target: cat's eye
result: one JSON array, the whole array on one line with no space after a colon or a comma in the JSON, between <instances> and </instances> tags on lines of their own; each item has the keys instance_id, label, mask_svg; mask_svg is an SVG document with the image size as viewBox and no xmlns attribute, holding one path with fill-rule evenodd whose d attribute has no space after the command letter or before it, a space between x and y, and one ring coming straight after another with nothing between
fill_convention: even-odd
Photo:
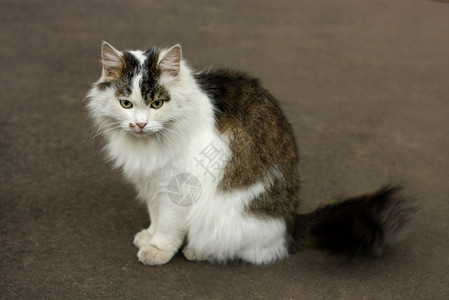
<instances>
[{"instance_id":1,"label":"cat's eye","mask_svg":"<svg viewBox=\"0 0 449 300\"><path fill-rule=\"evenodd\" d=\"M120 100L120 103L122 107L128 109L132 107L133 107L133 105L131 101L125 100Z\"/></svg>"},{"instance_id":2,"label":"cat's eye","mask_svg":"<svg viewBox=\"0 0 449 300\"><path fill-rule=\"evenodd\" d=\"M163 104L163 100L157 100L153 102L152 102L150 106L153 108L157 109L161 107Z\"/></svg>"}]
</instances>

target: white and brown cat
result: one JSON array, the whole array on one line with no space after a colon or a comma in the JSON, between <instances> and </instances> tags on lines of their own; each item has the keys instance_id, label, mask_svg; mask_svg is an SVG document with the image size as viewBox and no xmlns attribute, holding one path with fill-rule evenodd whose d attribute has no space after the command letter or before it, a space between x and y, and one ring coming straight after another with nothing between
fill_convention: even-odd
<instances>
[{"instance_id":1,"label":"white and brown cat","mask_svg":"<svg viewBox=\"0 0 449 300\"><path fill-rule=\"evenodd\" d=\"M167 263L183 247L182 252L187 259L220 262L239 260L255 264L265 264L287 257L302 245L309 245L352 256L362 252L380 253L384 247L397 239L416 208L397 194L399 188L388 186L373 193L335 202L304 215L297 214L299 185L298 154L292 129L274 97L261 86L258 80L236 71L222 70L194 72L183 59L180 46L176 45L168 49L153 48L146 51L119 51L106 43L102 44L102 74L88 94L88 110L98 130L105 138L107 156L135 186L139 199L147 205L151 222L149 227L136 234L134 244L138 249L138 260L147 265L159 265Z\"/></svg>"}]
</instances>

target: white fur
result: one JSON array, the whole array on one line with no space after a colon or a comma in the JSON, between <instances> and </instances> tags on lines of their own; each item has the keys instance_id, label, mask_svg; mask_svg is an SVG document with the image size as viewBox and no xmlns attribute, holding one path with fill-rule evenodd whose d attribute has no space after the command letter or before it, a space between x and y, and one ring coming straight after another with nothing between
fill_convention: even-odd
<instances>
[{"instance_id":1,"label":"white fur","mask_svg":"<svg viewBox=\"0 0 449 300\"><path fill-rule=\"evenodd\" d=\"M138 59L141 65L143 65L147 57L144 55L142 51L138 50L130 50L132 51L128 51L132 54Z\"/></svg>"},{"instance_id":2,"label":"white fur","mask_svg":"<svg viewBox=\"0 0 449 300\"><path fill-rule=\"evenodd\" d=\"M150 109L143 103L138 83L142 74L137 75L133 83L133 93L126 99L134 104L133 109L125 109L120 106L119 101L112 90L101 91L94 86L89 94L88 108L100 132L104 131L107 141L105 148L109 159L113 162L114 166L121 169L126 178L135 185L140 200L147 204L151 220L151 226L136 235L133 243L139 248L138 257L143 264L156 265L168 262L177 251L187 236L188 242L183 254L189 259L222 262L235 259L240 259L256 264L268 263L287 255L286 242L286 227L283 220L263 218L249 214L246 210L247 205L256 197L265 192L265 187L277 173L267 174L265 182L258 182L245 189L221 192L216 189L223 173L216 170L212 177L201 165L207 163L201 154L208 146L212 145L220 150L223 166L233 156L227 144L228 138L220 134L215 128L212 103L196 84L191 71L185 63L181 61L179 73L176 77L164 74L159 81L170 93L171 99L159 109ZM188 172L198 178L201 184L201 196L193 205L186 207L177 206L168 198L167 187L171 179L182 172ZM139 122L148 123L141 134L129 126ZM140 52L132 52L143 65L145 56ZM161 129L165 127L169 120L171 125L168 132L158 135Z\"/></svg>"},{"instance_id":3,"label":"white fur","mask_svg":"<svg viewBox=\"0 0 449 300\"><path fill-rule=\"evenodd\" d=\"M223 262L233 259L241 259L256 264L268 263L287 255L285 239L286 230L284 221L271 219L267 220L249 215L245 210L246 205L266 190L262 183L257 183L243 190L211 195L198 203L190 210L187 218L189 227L187 250L195 252L197 259Z\"/></svg>"}]
</instances>

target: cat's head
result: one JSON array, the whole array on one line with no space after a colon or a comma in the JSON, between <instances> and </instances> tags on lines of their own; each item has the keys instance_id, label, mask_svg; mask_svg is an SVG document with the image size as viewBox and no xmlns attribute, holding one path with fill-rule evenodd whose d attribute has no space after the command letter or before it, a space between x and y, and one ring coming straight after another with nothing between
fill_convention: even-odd
<instances>
[{"instance_id":1,"label":"cat's head","mask_svg":"<svg viewBox=\"0 0 449 300\"><path fill-rule=\"evenodd\" d=\"M161 49L153 48L147 51L119 51L104 41L102 45L102 74L89 93L87 106L100 132L111 134L129 134L136 137L151 137L156 136L164 130L170 127L172 123L182 119L188 105L182 98L181 90L185 90L184 85L189 71L182 61L181 47L176 45L168 49Z\"/></svg>"}]
</instances>

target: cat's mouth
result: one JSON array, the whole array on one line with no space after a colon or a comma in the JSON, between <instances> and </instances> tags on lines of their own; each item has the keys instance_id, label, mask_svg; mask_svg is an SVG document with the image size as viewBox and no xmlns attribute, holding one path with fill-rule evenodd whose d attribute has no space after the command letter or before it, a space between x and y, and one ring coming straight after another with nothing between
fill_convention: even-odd
<instances>
[{"instance_id":1,"label":"cat's mouth","mask_svg":"<svg viewBox=\"0 0 449 300\"><path fill-rule=\"evenodd\" d=\"M148 132L140 131L135 132L133 131L132 133L138 136L142 136L148 134Z\"/></svg>"},{"instance_id":2,"label":"cat's mouth","mask_svg":"<svg viewBox=\"0 0 449 300\"><path fill-rule=\"evenodd\" d=\"M141 129L139 130L131 130L130 133L135 136L140 137L145 137L157 134L158 131L155 131L157 132L150 130L152 131L146 130L145 131Z\"/></svg>"},{"instance_id":3,"label":"cat's mouth","mask_svg":"<svg viewBox=\"0 0 449 300\"><path fill-rule=\"evenodd\" d=\"M130 133L134 136L141 138L146 137L155 136L164 128L153 128L149 129L143 128L145 129L138 128L140 129L134 129L129 130L129 134Z\"/></svg>"}]
</instances>

